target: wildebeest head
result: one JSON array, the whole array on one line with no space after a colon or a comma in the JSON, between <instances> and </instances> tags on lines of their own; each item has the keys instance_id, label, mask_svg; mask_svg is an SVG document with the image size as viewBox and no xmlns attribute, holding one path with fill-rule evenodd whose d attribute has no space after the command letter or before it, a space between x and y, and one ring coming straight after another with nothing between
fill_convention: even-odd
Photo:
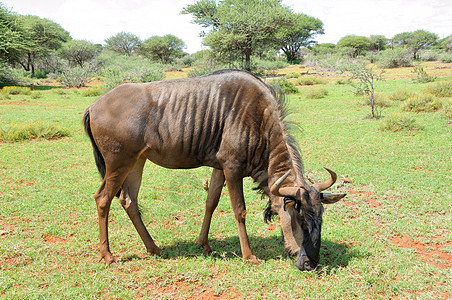
<instances>
[{"instance_id":1,"label":"wildebeest head","mask_svg":"<svg viewBox=\"0 0 452 300\"><path fill-rule=\"evenodd\" d=\"M331 178L324 182L314 184L311 186L302 178L300 186L282 186L290 173L289 171L277 180L272 186L270 191L273 197L281 197L282 203L277 212L279 216L287 250L293 255L298 254L296 264L297 268L304 271L310 271L315 269L319 262L319 256L321 241L321 231L323 208L322 203L327 204L335 203L345 196L345 194L332 194L322 193L323 190L327 189L333 185L337 178L336 174L332 170L325 168L330 174Z\"/></svg>"}]
</instances>

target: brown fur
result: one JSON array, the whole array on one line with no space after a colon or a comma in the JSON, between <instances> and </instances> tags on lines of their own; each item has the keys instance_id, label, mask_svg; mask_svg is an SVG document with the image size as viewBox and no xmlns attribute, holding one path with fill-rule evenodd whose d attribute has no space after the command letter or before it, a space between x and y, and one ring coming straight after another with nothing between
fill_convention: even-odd
<instances>
[{"instance_id":1,"label":"brown fur","mask_svg":"<svg viewBox=\"0 0 452 300\"><path fill-rule=\"evenodd\" d=\"M270 195L269 187L288 170L294 171L284 183L288 186L300 186L302 178L301 160L282 121L284 113L282 101L278 100L275 91L250 73L234 70L224 70L200 77L139 84L125 84L114 89L96 101L85 112L85 128L92 141L97 166L103 177L101 186L95 195L99 218L100 242L100 255L108 264L114 262L108 243L108 214L112 198L117 195L141 237L149 253L159 254L160 250L153 241L144 225L138 212L137 199L144 164L147 159L166 168L194 168L207 165L214 169L206 203L206 211L199 241L205 252L211 251L207 240L212 214L217 206L223 184L227 184L238 229L243 258L258 262L251 250L245 226L246 209L243 194L243 178L250 175L271 198L273 211L279 214L283 224L293 224L293 216L281 212L282 198ZM296 253L303 238L298 228L285 229L286 245L291 252Z\"/></svg>"}]
</instances>

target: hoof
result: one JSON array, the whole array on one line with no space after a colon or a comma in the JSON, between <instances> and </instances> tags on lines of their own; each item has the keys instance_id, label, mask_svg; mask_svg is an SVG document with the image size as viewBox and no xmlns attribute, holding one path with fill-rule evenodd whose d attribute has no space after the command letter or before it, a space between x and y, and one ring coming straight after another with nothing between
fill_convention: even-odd
<instances>
[{"instance_id":1,"label":"hoof","mask_svg":"<svg viewBox=\"0 0 452 300\"><path fill-rule=\"evenodd\" d=\"M261 264L261 260L259 260L256 256L252 255L246 260L248 261L254 265L259 266Z\"/></svg>"},{"instance_id":2,"label":"hoof","mask_svg":"<svg viewBox=\"0 0 452 300\"><path fill-rule=\"evenodd\" d=\"M99 257L99 261L100 261L104 260L106 265L108 266L112 266L117 265L116 261L111 253L108 253L104 255L100 254Z\"/></svg>"},{"instance_id":3,"label":"hoof","mask_svg":"<svg viewBox=\"0 0 452 300\"><path fill-rule=\"evenodd\" d=\"M162 252L162 250L158 247L157 246L153 248L148 250L147 252L152 255L154 255L161 256Z\"/></svg>"},{"instance_id":4,"label":"hoof","mask_svg":"<svg viewBox=\"0 0 452 300\"><path fill-rule=\"evenodd\" d=\"M213 251L209 245L208 243L202 243L198 242L198 246L203 249L203 251L204 255L208 255L212 253Z\"/></svg>"}]
</instances>

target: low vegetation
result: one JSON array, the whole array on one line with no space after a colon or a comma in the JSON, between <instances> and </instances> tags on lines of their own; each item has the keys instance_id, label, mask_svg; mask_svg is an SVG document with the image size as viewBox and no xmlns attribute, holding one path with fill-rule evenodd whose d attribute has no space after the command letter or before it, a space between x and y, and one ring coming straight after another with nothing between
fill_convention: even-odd
<instances>
[{"instance_id":1,"label":"low vegetation","mask_svg":"<svg viewBox=\"0 0 452 300\"><path fill-rule=\"evenodd\" d=\"M289 96L290 121L300 128L293 132L301 147L307 176L316 181L325 180L323 166L334 168L340 176L331 191L348 194L345 199L334 205L326 205L323 221L320 268L313 272L299 272L282 247L278 220L268 225L262 221L266 201L253 190L255 184L246 178L244 190L247 206L247 228L253 250L262 261L259 267L242 261L236 227L226 186L213 218L210 239L214 254L205 257L196 243L204 211L206 193L202 186L211 173L209 168L190 170L167 170L151 164L146 165L139 199L146 225L164 253L162 257L149 256L126 214L117 201L112 204L109 225L112 250L118 261L116 267L106 267L98 261L98 239L97 214L93 196L100 182L92 155L91 145L83 130L81 119L85 108L95 101L99 90L103 92L103 77L92 78L85 89L62 88L59 82L30 86L31 94L1 92L8 98L0 98L1 131L0 152L0 293L4 299L65 298L137 298L176 299L207 298L268 299L319 298L323 299L354 298L386 299L393 298L448 298L451 266L452 226L449 214L451 189L448 178L452 145L450 135L452 67L435 61L422 63L424 70L438 78L432 83L415 83L413 68L387 70L377 88L376 99L386 98L389 103L379 121L366 118L370 108L363 106L363 96L354 94L350 85L337 84L338 80L349 81L345 73L292 65L276 71L276 74L311 73L283 79L297 88ZM443 105L437 110L403 110L406 104L417 98L439 100ZM326 82L315 86L295 85L298 79L310 76L319 77ZM307 99L306 93L317 88L328 92L323 98ZM63 132L58 134L27 134L29 127L38 127L37 132ZM167 72L166 76L179 78L188 75L184 72ZM26 137L5 139L15 131Z\"/></svg>"},{"instance_id":2,"label":"low vegetation","mask_svg":"<svg viewBox=\"0 0 452 300\"><path fill-rule=\"evenodd\" d=\"M55 139L65 137L70 135L68 130L63 128L58 124L51 122L39 122L27 123L8 123L4 124L0 123L0 141L7 142L22 142L26 140L37 139Z\"/></svg>"}]
</instances>

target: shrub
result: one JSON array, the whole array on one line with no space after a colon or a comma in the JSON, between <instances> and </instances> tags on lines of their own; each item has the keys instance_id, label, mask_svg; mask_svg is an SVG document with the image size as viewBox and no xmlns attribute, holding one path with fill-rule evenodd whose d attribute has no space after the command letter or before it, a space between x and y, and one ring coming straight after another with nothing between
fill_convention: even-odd
<instances>
[{"instance_id":1,"label":"shrub","mask_svg":"<svg viewBox=\"0 0 452 300\"><path fill-rule=\"evenodd\" d=\"M287 74L283 77L287 79L295 78L299 78L301 75L300 73L296 73L297 72L293 73Z\"/></svg>"},{"instance_id":2,"label":"shrub","mask_svg":"<svg viewBox=\"0 0 452 300\"><path fill-rule=\"evenodd\" d=\"M399 89L389 94L388 97L390 100L399 101L404 101L415 96L417 94L414 92Z\"/></svg>"},{"instance_id":3,"label":"shrub","mask_svg":"<svg viewBox=\"0 0 452 300\"><path fill-rule=\"evenodd\" d=\"M109 90L123 83L130 82L149 82L156 81L164 79L164 73L162 65L158 64L149 64L139 66L135 66L133 69L129 69L125 66L121 66L111 67L104 70L105 82L104 89Z\"/></svg>"},{"instance_id":4,"label":"shrub","mask_svg":"<svg viewBox=\"0 0 452 300\"><path fill-rule=\"evenodd\" d=\"M97 87L93 87L82 91L81 95L84 97L93 97L102 95L102 91L101 89Z\"/></svg>"},{"instance_id":5,"label":"shrub","mask_svg":"<svg viewBox=\"0 0 452 300\"><path fill-rule=\"evenodd\" d=\"M442 108L442 103L439 99L432 95L428 94L419 94L409 99L403 103L402 108L404 111L423 112L433 112L438 110Z\"/></svg>"},{"instance_id":6,"label":"shrub","mask_svg":"<svg viewBox=\"0 0 452 300\"><path fill-rule=\"evenodd\" d=\"M31 89L27 87L10 86L6 86L2 89L2 93L4 93L12 95L31 95Z\"/></svg>"},{"instance_id":7,"label":"shrub","mask_svg":"<svg viewBox=\"0 0 452 300\"><path fill-rule=\"evenodd\" d=\"M209 67L196 67L189 70L188 69L187 76L190 77L195 77L209 74L210 73L214 70L213 69Z\"/></svg>"},{"instance_id":8,"label":"shrub","mask_svg":"<svg viewBox=\"0 0 452 300\"><path fill-rule=\"evenodd\" d=\"M322 87L314 87L316 88L311 88L305 93L305 97L311 99L319 99L324 97L328 95L328 91L326 88Z\"/></svg>"},{"instance_id":9,"label":"shrub","mask_svg":"<svg viewBox=\"0 0 452 300\"><path fill-rule=\"evenodd\" d=\"M343 78L340 78L336 80L336 84L341 85L349 84L350 83L350 79L348 77L347 79Z\"/></svg>"},{"instance_id":10,"label":"shrub","mask_svg":"<svg viewBox=\"0 0 452 300\"><path fill-rule=\"evenodd\" d=\"M440 56L440 52L433 50L422 50L418 55L419 59L423 61L434 61L438 60Z\"/></svg>"},{"instance_id":11,"label":"shrub","mask_svg":"<svg viewBox=\"0 0 452 300\"><path fill-rule=\"evenodd\" d=\"M4 87L5 86L12 85L21 84L22 82L21 78L23 77L17 70L13 69L6 65L6 63L2 61L0 61L0 88Z\"/></svg>"},{"instance_id":12,"label":"shrub","mask_svg":"<svg viewBox=\"0 0 452 300\"><path fill-rule=\"evenodd\" d=\"M60 138L65 136L69 136L69 130L62 128L56 123L38 122L34 123L9 123L5 124L0 127L0 141L7 142L17 142L37 138L49 139L53 139Z\"/></svg>"},{"instance_id":13,"label":"shrub","mask_svg":"<svg viewBox=\"0 0 452 300\"><path fill-rule=\"evenodd\" d=\"M388 99L384 94L379 92L375 92L373 96L374 97L373 102L374 100L374 105L381 108L388 107L392 106L391 105L390 101L388 101ZM371 105L371 94L366 94L368 95L364 95L365 104L367 105Z\"/></svg>"},{"instance_id":14,"label":"shrub","mask_svg":"<svg viewBox=\"0 0 452 300\"><path fill-rule=\"evenodd\" d=\"M413 73L417 74L417 78L412 81L414 81L420 83L426 83L435 81L437 78L434 76L430 75L426 72L422 66L418 65L417 66L416 65L412 71L412 73Z\"/></svg>"},{"instance_id":15,"label":"shrub","mask_svg":"<svg viewBox=\"0 0 452 300\"><path fill-rule=\"evenodd\" d=\"M143 57L137 56L118 55L109 51L106 51L101 54L100 59L103 63L105 67L102 73L105 82L104 89L107 91L123 83L130 82L147 82L163 80L165 75L164 74L163 65L158 63L153 63Z\"/></svg>"},{"instance_id":16,"label":"shrub","mask_svg":"<svg viewBox=\"0 0 452 300\"><path fill-rule=\"evenodd\" d=\"M452 102L450 101L446 101L443 105L442 113L441 113L443 118L447 119L452 120Z\"/></svg>"},{"instance_id":17,"label":"shrub","mask_svg":"<svg viewBox=\"0 0 452 300\"><path fill-rule=\"evenodd\" d=\"M68 87L82 87L86 85L86 84L94 74L91 70L87 68L78 67L74 67L72 68L66 68L65 70L58 74L59 75L59 79L62 84Z\"/></svg>"},{"instance_id":18,"label":"shrub","mask_svg":"<svg viewBox=\"0 0 452 300\"><path fill-rule=\"evenodd\" d=\"M431 84L425 87L423 91L425 93L433 95L437 97L452 97L452 81L443 81L433 84Z\"/></svg>"},{"instance_id":19,"label":"shrub","mask_svg":"<svg viewBox=\"0 0 452 300\"><path fill-rule=\"evenodd\" d=\"M423 129L421 125L417 124L416 119L408 114L394 113L384 118L379 124L380 130L396 132L401 131L407 130L414 131Z\"/></svg>"},{"instance_id":20,"label":"shrub","mask_svg":"<svg viewBox=\"0 0 452 300\"><path fill-rule=\"evenodd\" d=\"M311 76L309 76L300 78L296 81L296 85L309 85L326 84L327 82L325 79Z\"/></svg>"},{"instance_id":21,"label":"shrub","mask_svg":"<svg viewBox=\"0 0 452 300\"><path fill-rule=\"evenodd\" d=\"M441 55L440 58L441 62L446 63L452 63L452 54L446 53L445 53Z\"/></svg>"},{"instance_id":22,"label":"shrub","mask_svg":"<svg viewBox=\"0 0 452 300\"><path fill-rule=\"evenodd\" d=\"M284 93L289 93L287 94L294 93L298 93L299 91L295 86L295 84L283 78L279 79L277 79L272 81L271 83L276 85L279 86Z\"/></svg>"},{"instance_id":23,"label":"shrub","mask_svg":"<svg viewBox=\"0 0 452 300\"><path fill-rule=\"evenodd\" d=\"M377 66L381 68L389 68L406 67L411 66L412 56L409 49L401 47L395 47L397 48L381 51L379 58L377 61Z\"/></svg>"}]
</instances>

